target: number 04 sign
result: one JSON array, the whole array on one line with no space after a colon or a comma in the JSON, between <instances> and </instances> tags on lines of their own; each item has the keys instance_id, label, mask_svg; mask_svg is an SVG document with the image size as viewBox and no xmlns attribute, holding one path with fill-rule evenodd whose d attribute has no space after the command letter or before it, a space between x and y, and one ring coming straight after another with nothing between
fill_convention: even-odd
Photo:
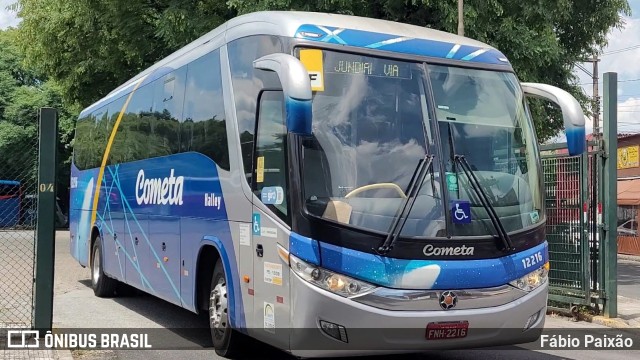
<instances>
[{"instance_id":1,"label":"number 04 sign","mask_svg":"<svg viewBox=\"0 0 640 360\"><path fill-rule=\"evenodd\" d=\"M41 193L48 192L54 192L54 187L53 183L42 183L40 184L39 185L39 192L43 192Z\"/></svg>"}]
</instances>

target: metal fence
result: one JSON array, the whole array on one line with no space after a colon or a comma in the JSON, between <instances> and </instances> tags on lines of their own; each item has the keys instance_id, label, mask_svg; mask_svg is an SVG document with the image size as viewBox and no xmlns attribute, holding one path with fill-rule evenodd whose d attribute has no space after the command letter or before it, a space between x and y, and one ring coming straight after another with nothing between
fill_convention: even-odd
<instances>
[{"instance_id":1,"label":"metal fence","mask_svg":"<svg viewBox=\"0 0 640 360\"><path fill-rule=\"evenodd\" d=\"M588 220L585 215L585 207L589 206L587 200L588 196L586 180L588 172L587 157L581 156L569 157L565 149L556 146L549 148L543 147L542 160L545 188L545 204L547 216L546 228L551 268L549 276L550 280L550 292L549 299L566 303L588 304L590 300L590 262L588 258L589 246L585 232L585 226Z\"/></svg>"},{"instance_id":2,"label":"metal fence","mask_svg":"<svg viewBox=\"0 0 640 360\"><path fill-rule=\"evenodd\" d=\"M553 144L541 146L541 151L545 188L545 202L547 217L546 228L551 268L549 276L550 280L550 301L555 304L599 306L604 303L604 283L601 257L602 229L601 230L603 197L602 182L603 176L602 155L597 142L588 142L588 150L586 154L578 156L569 156L565 144Z\"/></svg>"},{"instance_id":3,"label":"metal fence","mask_svg":"<svg viewBox=\"0 0 640 360\"><path fill-rule=\"evenodd\" d=\"M37 130L34 130L35 134L27 140L16 141L16 143L4 142L0 153L0 327L23 328L31 328L33 323L35 243L37 216L37 201L38 143Z\"/></svg>"}]
</instances>

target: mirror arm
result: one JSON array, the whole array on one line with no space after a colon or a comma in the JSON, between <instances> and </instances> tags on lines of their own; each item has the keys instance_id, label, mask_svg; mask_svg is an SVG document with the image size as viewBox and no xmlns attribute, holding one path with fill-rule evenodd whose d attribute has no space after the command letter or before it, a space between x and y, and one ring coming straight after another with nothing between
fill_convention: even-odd
<instances>
[{"instance_id":1,"label":"mirror arm","mask_svg":"<svg viewBox=\"0 0 640 360\"><path fill-rule=\"evenodd\" d=\"M585 118L584 113L580 104L570 93L557 87L546 84L532 83L521 83L522 89L525 94L532 97L547 100L552 102L559 106L562 112L568 150L570 155L578 155L584 153L586 147L585 128Z\"/></svg>"},{"instance_id":2,"label":"mirror arm","mask_svg":"<svg viewBox=\"0 0 640 360\"><path fill-rule=\"evenodd\" d=\"M282 53L275 53L261 57L253 62L253 67L257 69L272 71L277 74L281 82L285 99L286 114L286 122L288 131L301 134L311 134L311 119L312 115L311 102L312 98L311 83L308 72L302 63L295 57L291 55Z\"/></svg>"}]
</instances>

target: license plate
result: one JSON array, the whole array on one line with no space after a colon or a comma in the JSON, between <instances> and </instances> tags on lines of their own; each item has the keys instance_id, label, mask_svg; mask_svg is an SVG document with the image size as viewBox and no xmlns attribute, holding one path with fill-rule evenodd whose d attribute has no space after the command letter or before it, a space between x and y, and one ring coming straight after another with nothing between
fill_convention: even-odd
<instances>
[{"instance_id":1,"label":"license plate","mask_svg":"<svg viewBox=\"0 0 640 360\"><path fill-rule=\"evenodd\" d=\"M448 339L463 338L467 336L469 326L468 321L463 321L459 322L444 322L428 323L426 330L426 340L435 340Z\"/></svg>"}]
</instances>

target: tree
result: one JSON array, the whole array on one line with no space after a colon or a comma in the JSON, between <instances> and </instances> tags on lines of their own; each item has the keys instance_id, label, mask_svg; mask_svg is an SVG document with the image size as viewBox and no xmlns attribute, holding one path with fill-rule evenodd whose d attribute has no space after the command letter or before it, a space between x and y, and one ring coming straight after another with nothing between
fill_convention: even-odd
<instances>
[{"instance_id":1,"label":"tree","mask_svg":"<svg viewBox=\"0 0 640 360\"><path fill-rule=\"evenodd\" d=\"M58 196L62 199L67 199L69 181L71 150L70 143L73 137L76 115L79 108L66 103L62 99L62 91L59 85L52 81L48 81L22 66L23 60L23 55L16 44L17 30L0 31L0 99L0 160L0 179L10 179L19 180L26 185L25 191L35 191L37 172L38 117L40 107L53 107L59 110L59 126L60 136L58 174Z\"/></svg>"},{"instance_id":2,"label":"tree","mask_svg":"<svg viewBox=\"0 0 640 360\"><path fill-rule=\"evenodd\" d=\"M87 106L138 72L235 15L261 10L302 10L349 14L392 20L456 33L458 21L457 0L252 0L61 0L55 1L17 0L22 19L18 39L30 66L60 83L66 99ZM630 10L627 0L466 0L464 10L466 36L485 42L501 50L510 60L522 81L542 82L552 84L570 91L585 105L587 101L572 72L573 66L606 44L606 36L611 29L622 25L620 13L629 14ZM535 115L537 132L541 140L555 135L562 125L557 112L547 104L534 102L532 108Z\"/></svg>"},{"instance_id":3,"label":"tree","mask_svg":"<svg viewBox=\"0 0 640 360\"><path fill-rule=\"evenodd\" d=\"M232 16L224 0L200 0L194 1L172 0L62 0L52 1L30 0L18 0L19 15L23 20L20 26L19 40L29 66L56 80L61 84L66 100L79 102L82 106L88 106L140 71L208 31L216 27Z\"/></svg>"}]
</instances>

